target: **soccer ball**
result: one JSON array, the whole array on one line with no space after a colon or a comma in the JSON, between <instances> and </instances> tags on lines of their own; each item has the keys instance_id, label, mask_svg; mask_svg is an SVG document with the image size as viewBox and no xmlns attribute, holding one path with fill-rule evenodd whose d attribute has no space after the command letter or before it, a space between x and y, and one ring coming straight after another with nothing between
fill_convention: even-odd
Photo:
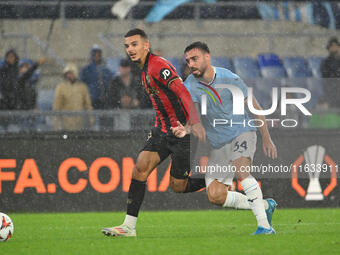
<instances>
[{"instance_id":1,"label":"soccer ball","mask_svg":"<svg viewBox=\"0 0 340 255\"><path fill-rule=\"evenodd\" d=\"M9 216L5 214L0 212L0 240L1 242L5 242L9 240L13 235L14 231L14 226L12 221Z\"/></svg>"}]
</instances>

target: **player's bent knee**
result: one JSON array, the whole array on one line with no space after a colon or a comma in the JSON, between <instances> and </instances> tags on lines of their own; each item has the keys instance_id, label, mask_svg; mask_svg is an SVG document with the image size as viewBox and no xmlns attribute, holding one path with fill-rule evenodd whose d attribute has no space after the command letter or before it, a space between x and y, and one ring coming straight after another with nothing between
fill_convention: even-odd
<instances>
[{"instance_id":1,"label":"player's bent knee","mask_svg":"<svg viewBox=\"0 0 340 255\"><path fill-rule=\"evenodd\" d=\"M133 169L133 178L134 178L141 181L145 181L150 173L149 174L148 167L143 165L144 164L136 164Z\"/></svg>"},{"instance_id":2,"label":"player's bent knee","mask_svg":"<svg viewBox=\"0 0 340 255\"><path fill-rule=\"evenodd\" d=\"M133 171L132 177L138 180L142 181L146 181L151 172L153 171L160 161L159 155L156 152L142 151L139 155L137 159L136 165L134 166Z\"/></svg>"},{"instance_id":3,"label":"player's bent knee","mask_svg":"<svg viewBox=\"0 0 340 255\"><path fill-rule=\"evenodd\" d=\"M138 164L134 166L133 172L140 174L144 174L146 171L146 167L144 166L138 165Z\"/></svg>"},{"instance_id":4,"label":"player's bent knee","mask_svg":"<svg viewBox=\"0 0 340 255\"><path fill-rule=\"evenodd\" d=\"M227 193L227 187L223 184L216 181L210 184L207 190L208 198L211 203L218 205L222 205L225 201Z\"/></svg>"}]
</instances>

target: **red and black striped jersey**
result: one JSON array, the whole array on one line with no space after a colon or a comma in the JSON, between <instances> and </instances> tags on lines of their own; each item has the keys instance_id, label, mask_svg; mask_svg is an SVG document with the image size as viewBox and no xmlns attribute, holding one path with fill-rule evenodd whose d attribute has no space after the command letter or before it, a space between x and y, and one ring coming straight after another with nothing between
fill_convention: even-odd
<instances>
[{"instance_id":1,"label":"red and black striped jersey","mask_svg":"<svg viewBox=\"0 0 340 255\"><path fill-rule=\"evenodd\" d=\"M168 133L171 127L177 127L177 120L184 125L190 120L191 125L198 123L199 119L190 95L172 64L164 58L148 53L142 72L142 81L146 91L149 96L156 111L156 118L155 127L159 127L163 133Z\"/></svg>"}]
</instances>

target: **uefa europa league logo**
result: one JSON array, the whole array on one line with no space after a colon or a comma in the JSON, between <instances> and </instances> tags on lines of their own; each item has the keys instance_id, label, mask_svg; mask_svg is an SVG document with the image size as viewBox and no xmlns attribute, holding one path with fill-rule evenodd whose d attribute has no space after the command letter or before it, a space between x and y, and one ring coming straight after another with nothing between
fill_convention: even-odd
<instances>
[{"instance_id":1,"label":"uefa europa league logo","mask_svg":"<svg viewBox=\"0 0 340 255\"><path fill-rule=\"evenodd\" d=\"M308 200L323 200L324 198L319 180L320 172L315 169L314 168L314 172L310 167L308 172L310 180L307 190L307 193L305 199ZM324 157L325 153L325 148L321 146L317 145L313 145L313 146L308 147L306 151L304 153L305 163L310 166L315 165L313 166L317 166L323 164Z\"/></svg>"},{"instance_id":2,"label":"uefa europa league logo","mask_svg":"<svg viewBox=\"0 0 340 255\"><path fill-rule=\"evenodd\" d=\"M330 156L326 152L324 147L319 145L309 146L303 154L304 155L299 155L292 165L291 171L292 177L292 181L291 183L292 187L300 196L305 198L305 200L312 201L322 200L330 194L334 190L337 185L337 178L338 166ZM307 172L310 180L308 185L307 192L299 183L299 173L306 173ZM320 173L328 173L322 178L327 178L330 172L330 181L323 191L319 181Z\"/></svg>"}]
</instances>

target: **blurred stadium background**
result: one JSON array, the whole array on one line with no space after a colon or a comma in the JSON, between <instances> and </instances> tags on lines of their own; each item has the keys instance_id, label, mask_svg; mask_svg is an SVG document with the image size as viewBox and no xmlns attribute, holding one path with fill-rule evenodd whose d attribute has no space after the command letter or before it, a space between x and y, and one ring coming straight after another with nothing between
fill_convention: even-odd
<instances>
[{"instance_id":1,"label":"blurred stadium background","mask_svg":"<svg viewBox=\"0 0 340 255\"><path fill-rule=\"evenodd\" d=\"M102 49L107 66L114 75L119 73L119 60L125 56L121 38L127 30L136 26L143 26L150 36L153 49L161 50L163 56L169 59L181 74L183 61L183 50L190 41L201 40L207 42L212 50L213 64L229 68L243 78L254 90L262 105L267 108L271 103L269 87L298 85L312 90L312 99L309 103L309 109L316 110L319 99L323 94L320 66L321 62L327 55L326 45L329 38L340 34L336 28L340 26L337 2L323 2L285 1L279 2L263 1L179 1L184 3L171 11L171 5L163 20L159 21L161 15L154 17L149 13L155 6L155 1L141 1L128 12L125 19L121 19L111 13L111 9L115 1L50 1L1 1L0 23L1 57L9 48L15 48L23 61L33 61L43 56L47 46L49 62L35 74L38 81L36 85L38 94L36 107L39 111L24 113L27 117L40 116L39 112L44 111L42 118L37 118L34 123L27 121L20 125L15 118L8 126L0 126L0 132L53 131L53 126L47 111L51 110L56 85L62 81L62 69L66 62L75 62L79 69L89 63L89 53L93 44L98 44ZM338 128L340 124L336 109L331 109L328 123L321 123L317 117L311 119L301 118L298 127L304 128L313 127ZM115 130L140 127L141 123L133 121L135 114L126 114L128 126L119 127L119 118L122 114L103 111L98 111L91 114L107 117L116 121L116 125L105 125L105 129ZM56 19L50 41L46 42L52 19ZM104 129L96 117L97 122L88 129L96 131ZM153 112L147 114L145 110L146 125L152 124ZM13 117L22 114L12 112ZM164 9L157 12L163 13ZM293 110L292 115L297 114Z\"/></svg>"},{"instance_id":2,"label":"blurred stadium background","mask_svg":"<svg viewBox=\"0 0 340 255\"><path fill-rule=\"evenodd\" d=\"M0 0L0 69L5 65L5 54L10 49L15 49L22 63L34 64L36 60L46 56L49 60L34 72L28 84L36 93L35 106L27 110L17 108L0 110L0 211L10 214L16 227L13 243L5 248L5 254L65 254L105 254L118 248L120 254L131 254L137 250L142 254L176 253L195 254L225 254L225 247L220 243L226 243L233 253L239 254L281 253L335 254L339 249L339 223L340 192L338 166L340 158L340 80L340 60L338 60L338 75L325 77L320 65L328 56L329 38L340 37L340 1L295 1L153 0ZM137 155L154 121L154 111L146 105L129 109L119 106L98 108L93 110L61 111L53 110L56 86L63 81L63 70L68 63L74 63L80 70L89 63L91 47L101 47L105 66L109 69L109 81L120 74L121 59L126 58L123 45L123 35L133 27L144 28L150 38L152 50L171 61L181 76L185 79L184 48L193 41L201 40L209 45L214 65L228 68L239 75L252 88L262 107L271 107L271 87L304 87L311 91L311 99L306 106L313 116L305 116L295 108L289 108L286 118L298 120L297 128L285 128L276 124L269 129L280 154L276 161L265 158L259 141L254 164L275 167L294 165L299 171L290 171L272 178L258 175L265 197L275 197L281 209L274 216L274 225L278 233L277 237L264 243L249 238L254 223L249 212L220 211L209 203L204 192L186 195L174 194L169 187L169 161L164 162L148 179L147 191L141 214L141 242L103 242L99 230L107 224L117 224L122 219L133 166ZM73 128L57 125L66 117L73 121L83 119L83 125ZM314 175L306 172L311 164L326 166L327 171ZM0 77L0 101L5 97L4 78ZM60 214L56 212L95 212L75 214ZM278 111L267 118L282 118ZM332 84L334 91L326 91L327 84ZM242 191L240 184L235 182L235 189ZM149 210L160 210L166 212L143 212ZM214 211L198 211L202 209L213 209ZM114 214L102 211L119 211ZM116 6L116 15L111 11ZM138 69L133 74L138 78ZM301 208L295 210L281 208ZM180 212L168 210L185 210Z\"/></svg>"},{"instance_id":3,"label":"blurred stadium background","mask_svg":"<svg viewBox=\"0 0 340 255\"><path fill-rule=\"evenodd\" d=\"M52 110L56 86L62 81L62 72L66 63L73 62L80 68L89 63L90 51L94 44L101 46L106 64L113 77L118 74L120 60L124 58L123 35L130 29L136 27L144 28L150 38L152 47L173 63L179 73L183 75L183 50L192 41L203 40L209 45L214 65L228 68L238 74L253 90L261 105L267 108L271 106L271 87L305 87L310 90L312 97L307 107L312 113L308 118L295 108L288 110L287 118L298 119L298 126L294 128L271 127L271 132L279 152L279 158L276 162L265 158L259 143L255 164L282 165L302 167L307 164L325 164L329 170L316 177L321 188L313 186L309 191L311 176L305 172L289 174L277 179L260 179L264 194L275 197L281 207L340 207L339 173L337 167L340 157L340 108L327 105L325 97L324 84L330 81L340 86L339 77L324 79L319 65L329 55L326 46L330 37L340 37L340 1L226 1L222 0L182 1L159 1L151 0L127 1L131 6L125 5L126 16L122 17L112 14L111 9L118 1L86 0L1 0L0 5L0 66L4 64L4 56L8 49L15 48L22 61L31 63L44 56L48 57L47 63L39 68L31 79L37 91L37 100L35 110L0 110L1 155L0 160L0 209L4 212L30 212L123 211L134 161L146 137L146 133L153 124L154 114L153 109L98 109L90 111L61 112ZM217 209L208 203L204 192L183 196L172 193L168 188L168 160L149 179L145 203L142 208L147 210L202 209ZM65 116L84 117L88 123L79 130L55 129L54 120ZM323 152L307 159L306 156L314 145ZM334 214L335 224L339 224L339 212ZM52 22L54 22L51 37L47 39ZM235 182L235 189L242 190L239 184ZM308 196L308 192L315 192L317 196ZM270 117L277 118L277 113Z\"/></svg>"}]
</instances>

